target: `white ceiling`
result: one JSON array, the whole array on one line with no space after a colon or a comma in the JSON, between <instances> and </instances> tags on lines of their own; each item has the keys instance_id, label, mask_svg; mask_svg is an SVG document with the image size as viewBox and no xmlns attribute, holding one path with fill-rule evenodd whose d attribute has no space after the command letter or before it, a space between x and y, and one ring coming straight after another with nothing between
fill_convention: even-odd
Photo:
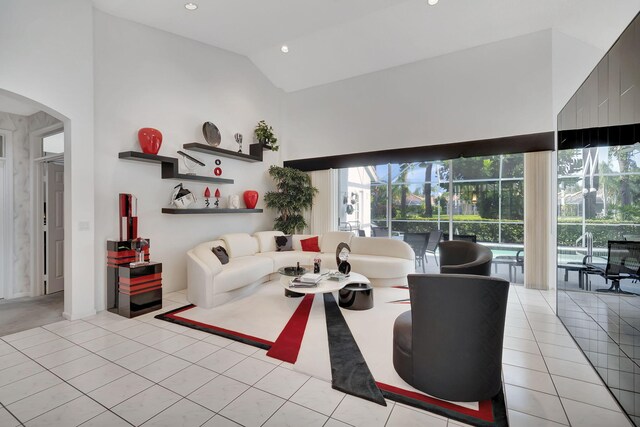
<instances>
[{"instance_id":1,"label":"white ceiling","mask_svg":"<svg viewBox=\"0 0 640 427\"><path fill-rule=\"evenodd\" d=\"M432 8L423 0L193 0L200 7L191 13L183 7L186 0L93 0L96 7L108 13L241 54L250 58L275 85L287 91L294 91L372 72L456 51L545 29L553 28L593 45L605 51L640 9L640 0L442 0ZM285 55L279 51L282 44L288 45L291 51Z\"/></svg>"},{"instance_id":2,"label":"white ceiling","mask_svg":"<svg viewBox=\"0 0 640 427\"><path fill-rule=\"evenodd\" d=\"M7 95L0 94L0 112L12 113L25 116L29 116L41 110L25 102L14 99L6 96Z\"/></svg>"}]
</instances>

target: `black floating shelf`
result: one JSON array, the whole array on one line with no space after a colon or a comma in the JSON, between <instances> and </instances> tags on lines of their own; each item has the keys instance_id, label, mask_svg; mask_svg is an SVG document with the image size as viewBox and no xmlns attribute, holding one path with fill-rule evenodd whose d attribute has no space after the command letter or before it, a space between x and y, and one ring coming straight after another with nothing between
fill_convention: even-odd
<instances>
[{"instance_id":1,"label":"black floating shelf","mask_svg":"<svg viewBox=\"0 0 640 427\"><path fill-rule=\"evenodd\" d=\"M178 172L178 159L170 157L156 155L133 151L119 152L119 158L124 159L152 163L161 163L161 175L162 179L167 179L186 180L224 184L233 184L235 180L231 179L194 175L182 174Z\"/></svg>"},{"instance_id":2,"label":"black floating shelf","mask_svg":"<svg viewBox=\"0 0 640 427\"><path fill-rule=\"evenodd\" d=\"M183 144L184 149L195 151L202 153L240 160L250 162L262 162L263 158L263 150L261 144L258 143L249 145L250 154L236 152L211 146L206 144L198 143L191 143Z\"/></svg>"},{"instance_id":3,"label":"black floating shelf","mask_svg":"<svg viewBox=\"0 0 640 427\"><path fill-rule=\"evenodd\" d=\"M227 214L234 213L232 214L241 213L262 213L264 209L239 209L217 208L200 208L192 209L166 208L162 208L162 213L169 214Z\"/></svg>"}]
</instances>

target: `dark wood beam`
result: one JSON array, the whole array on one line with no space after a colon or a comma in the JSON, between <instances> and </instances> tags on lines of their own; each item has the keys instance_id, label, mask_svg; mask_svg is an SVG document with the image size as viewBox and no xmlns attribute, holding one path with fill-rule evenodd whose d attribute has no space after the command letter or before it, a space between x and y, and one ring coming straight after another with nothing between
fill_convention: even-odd
<instances>
[{"instance_id":1,"label":"dark wood beam","mask_svg":"<svg viewBox=\"0 0 640 427\"><path fill-rule=\"evenodd\" d=\"M551 151L555 149L554 131L539 133L444 144L366 152L311 158L290 160L284 161L284 166L298 169L304 171L308 171L365 166L392 163L406 163L411 162L445 160L463 157L473 157L541 151Z\"/></svg>"}]
</instances>

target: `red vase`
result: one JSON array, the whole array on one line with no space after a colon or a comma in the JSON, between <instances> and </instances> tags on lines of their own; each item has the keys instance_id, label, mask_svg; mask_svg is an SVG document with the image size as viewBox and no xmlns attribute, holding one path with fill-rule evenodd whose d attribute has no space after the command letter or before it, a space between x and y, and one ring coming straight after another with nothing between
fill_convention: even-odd
<instances>
[{"instance_id":1,"label":"red vase","mask_svg":"<svg viewBox=\"0 0 640 427\"><path fill-rule=\"evenodd\" d=\"M243 193L243 196L245 204L248 209L253 209L256 207L258 200L258 192L253 190L248 190Z\"/></svg>"},{"instance_id":2,"label":"red vase","mask_svg":"<svg viewBox=\"0 0 640 427\"><path fill-rule=\"evenodd\" d=\"M162 143L162 135L160 131L156 129L152 128L141 128L138 132L138 138L141 148L144 153L156 155L158 153Z\"/></svg>"}]
</instances>

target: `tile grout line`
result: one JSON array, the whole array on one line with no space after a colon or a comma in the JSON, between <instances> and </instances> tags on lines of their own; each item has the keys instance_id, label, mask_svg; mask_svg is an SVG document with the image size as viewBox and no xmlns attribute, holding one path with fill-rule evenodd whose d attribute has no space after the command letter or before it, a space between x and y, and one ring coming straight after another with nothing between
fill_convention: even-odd
<instances>
[{"instance_id":1,"label":"tile grout line","mask_svg":"<svg viewBox=\"0 0 640 427\"><path fill-rule=\"evenodd\" d=\"M123 358L137 353L137 352L134 352L117 359L112 361L107 359L100 355L91 351L92 350L86 350L96 355L99 357L101 357L109 362L117 365L130 372L131 373L135 374L153 383L153 384L165 389L172 393L176 394L177 395L181 397L178 401L178 402L183 399L185 399L206 409L210 411L214 412L214 416L219 413L203 406L196 402L195 402L187 397L189 396L183 396L166 387L158 382L153 381L139 374L135 371L130 370L130 369L116 363L118 359L119 360ZM195 365L208 370L218 375L215 378L222 375L235 381L242 382L226 376L222 374L204 367L205 366L197 365L197 361L196 363L183 359L179 359L184 360L189 363L190 363L190 365L177 372L172 375L174 375L191 366ZM229 349L226 350L245 356L244 358L227 369L229 369L233 368L235 366L245 360L252 356L242 354ZM123 401L113 406L114 407L136 396L154 386L152 385L131 396ZM234 342L230 342L225 346L220 347L220 348L209 355L206 356L199 360L206 358L220 350L227 347L227 346L232 344ZM191 392L190 394L194 393L197 390L205 386L208 383L206 383ZM121 377L99 387L97 388L101 388L115 381L123 377ZM129 340L135 342L135 336L132 340L132 338L124 337L124 338ZM157 362L158 361L154 361L142 367L141 369L153 363ZM140 344L143 345L147 348L154 348L152 347L144 344ZM118 415L109 408L106 409L111 412L112 412L116 415ZM165 357L170 355L172 354L165 353L167 355L160 359L161 360L165 358ZM206 339L207 338L204 338L200 340L195 339L198 341L202 341ZM154 414L150 419L154 417L159 414ZM122 336L116 332L111 332L113 333ZM168 377L161 380L163 381L170 377ZM164 353L164 352L160 350L156 349L156 350ZM277 366L279 365L274 365L274 370ZM249 385L250 388L253 388L253 386ZM138 351L139 352L145 349L142 349ZM179 358L178 356L174 356L174 357ZM150 420L148 420L143 421L146 422ZM91 372L90 370L86 373ZM84 375L82 374L81 374L77 376ZM159 412L160 413L164 411L164 410ZM242 383L246 385L248 384L244 383ZM94 369L98 369L100 368L96 368ZM268 373L264 375L268 375ZM98 338L95 339L99 339L99 336ZM143 335L145 334L140 334ZM179 334L182 335L184 334ZM258 360L260 359L255 359ZM275 396L278 397L280 396ZM166 410L167 408L164 409Z\"/></svg>"},{"instance_id":2,"label":"tile grout line","mask_svg":"<svg viewBox=\"0 0 640 427\"><path fill-rule=\"evenodd\" d=\"M117 364L116 361L133 354L137 353L138 352L134 352L117 359L112 361L94 352L83 347L79 344L74 343L67 339L67 337L59 335L54 332L53 332L41 327L42 329L55 335L62 339L66 340L67 341L76 346L83 348L92 354L101 358L105 360L109 363L112 363L128 371L145 379L146 380L151 382L153 385L152 385L131 396L127 399L126 399L122 402L117 403L119 404L114 405L114 407L134 397L147 390L155 385L157 385L181 397L181 399L177 401L179 401L183 399L183 398L188 400L196 404L198 403L194 402L187 398L180 395L158 383L140 375L133 371L123 366ZM22 354L30 360L36 363L41 366L44 370L50 373L60 379L63 383L67 384L78 391L82 395L70 401L57 406L56 407L44 412L45 413L40 414L33 418L34 419L39 417L70 402L75 400L83 396L85 396L92 400L104 408L108 411L113 413L117 416L125 421L130 424L128 421L121 417L116 413L112 411L108 408L90 396L71 384L55 373L50 371L50 370L40 363L23 352L4 340L2 340L13 348L18 352ZM45 391L51 388L60 385L58 384L52 386L45 389L44 389L18 400L18 401L11 403L15 403L22 400L32 396L43 391ZM120 336L133 342L138 342L134 340L136 337L131 338L125 337L124 336L112 331L107 330L108 332L113 333ZM116 381L123 377L120 377L101 386L97 388L99 388L103 387ZM101 367L98 367L83 373L76 376L80 376L93 371L100 368ZM163 358L171 354L169 354L157 349L156 350L166 354ZM94 325L89 322L83 321L85 323L90 324L96 327L100 327L101 326ZM242 356L246 356L245 358L238 362L239 363L244 360L251 356L244 355ZM146 344L140 344L143 345L147 348L153 348L153 347L145 345ZM77 359L71 360L73 361L63 363L61 365L72 362ZM195 365L196 364L188 361L186 361L192 364L188 366L190 366ZM104 411L96 415L96 417L104 413ZM22 421L20 420L16 417L13 418L16 418L22 425ZM229 369L238 364L236 363L231 367ZM207 369L199 365L196 365L205 369ZM211 371L219 375L221 375L214 371ZM86 331L81 331L77 333L85 332ZM226 346L224 347L220 347L220 349L225 348ZM99 340L100 337L95 338ZM124 328L121 330L123 330L128 328ZM47 343L46 342L42 343L41 344L43 344ZM232 343L230 343L226 345L230 345ZM142 349L138 351L141 351L145 349ZM154 414L155 417L158 414ZM73 334L72 334L68 336L75 335ZM139 336L144 335L143 333ZM207 408L206 408L204 409L211 410ZM74 376L73 378L69 378L71 379L75 378ZM215 413L217 412L213 411L211 411ZM148 324L146 323L141 323L144 324ZM199 340L197 341L201 341L203 340ZM40 345L40 344L36 344L36 345ZM232 351L234 350L230 350L228 351ZM45 356L47 355L43 355L43 357ZM209 356L205 356L205 358L207 357ZM156 362L152 362L150 363L154 363ZM149 420L145 420L145 422L147 421ZM78 320L82 321L81 319ZM150 325L153 326L155 325ZM36 335L38 334L33 334ZM27 338L29 337L24 337ZM88 340L91 341L93 340ZM217 349L216 352L218 351ZM242 353L237 353L240 354ZM173 356L176 357L178 356ZM185 359L180 359L183 360ZM104 366L106 365L101 365ZM29 377L24 377L27 378ZM96 390L91 390L94 391ZM198 405L201 406L203 405Z\"/></svg>"},{"instance_id":3,"label":"tile grout line","mask_svg":"<svg viewBox=\"0 0 640 427\"><path fill-rule=\"evenodd\" d=\"M133 354L137 353L138 352L134 352L117 359L113 361L106 358L94 352L83 347L79 344L74 343L67 339L67 337L56 334L55 332L49 331L49 332L53 333L62 339L63 339L70 342L74 345L83 348L92 354L101 358L105 360L109 363L111 363L116 365L128 371L131 373L135 374L151 382L155 385L157 385L164 388L169 391L183 398L182 396L165 387L160 384L150 380L149 379L138 374L136 372L116 363L116 361ZM41 366L44 370L59 378L63 383L67 384L78 391L79 392L83 395L94 401L104 408L108 411L113 413L117 416L125 421L130 424L128 421L121 417L110 409L103 405L101 403L94 399L86 393L80 390L72 384L69 383L69 382L47 368L36 360L32 358L13 346L9 343L6 343L15 349L16 349L16 351L21 353L30 360L36 363ZM80 396L75 399L72 399L71 401L63 403L37 416L34 419L39 417L70 402L82 397L83 396ZM18 400L18 401L12 403L15 403L22 400L32 396L38 393L42 392L59 385L60 384L57 384L37 392ZM102 365L102 366L92 369L76 376L69 379L72 379L85 374L93 371L100 368L106 365ZM128 400L154 386L152 385L137 393L127 399L124 400ZM123 377L119 377L119 378L113 380L97 388L100 388L112 383ZM157 349L155 350L159 351L166 354L165 355L162 359L171 354L169 354ZM64 363L58 366L75 361L78 359L74 359L74 360L67 362ZM135 342L137 342L133 339L125 337L123 338L128 339L131 341ZM85 323L90 324L94 326L99 327L99 326L94 325L89 322L85 322ZM153 348L150 346L146 346L145 344L141 344L148 348ZM117 403L119 404L114 405L114 407L124 402L125 401L122 402ZM122 335L115 333L116 332L108 331L110 332L122 336ZM151 364L156 362L152 362L147 365L144 366L147 366ZM87 332L85 331L81 331L77 333ZM105 412L96 415L96 417L100 415ZM195 364L188 361L187 362L191 363L191 365ZM99 340L100 337L95 338ZM24 378L26 378L32 376L31 374L30 376ZM72 334L68 336L75 335L73 334ZM144 350L143 348L142 350L138 350L140 351ZM22 421L18 420L19 421L22 423ZM81 319L78 321L82 321ZM43 355L43 357L45 356L47 355ZM7 341L2 340L5 342ZM154 416L157 415L156 413ZM147 419L145 422L148 421ZM140 334L143 335L145 334ZM91 341L93 340L88 340ZM52 354L54 353L49 353ZM176 357L178 356L173 356ZM185 359L180 359L183 360ZM91 390L94 391L96 390Z\"/></svg>"},{"instance_id":4,"label":"tile grout line","mask_svg":"<svg viewBox=\"0 0 640 427\"><path fill-rule=\"evenodd\" d=\"M537 338L535 341L543 361L547 370L547 374L551 380L553 385L556 392L553 396L557 398L561 405L564 414L566 419L570 427L571 423L568 416L560 398L557 388L549 372L549 369L544 356L537 340ZM516 290L516 295L523 311L525 316L525 319L529 325L530 328L533 332L527 311L522 306L520 298ZM518 412L541 419L547 420L553 422L557 421L550 420L524 411L525 410L520 410L516 412ZM508 403L507 401L506 392L505 395L505 403ZM524 387L520 387L533 391L537 391ZM506 406L508 413L509 409L508 404ZM544 394L552 395L548 393ZM535 339L535 333L534 336Z\"/></svg>"},{"instance_id":5,"label":"tile grout line","mask_svg":"<svg viewBox=\"0 0 640 427\"><path fill-rule=\"evenodd\" d=\"M305 380L303 384L294 391L289 398L284 399L285 401L262 425L266 424L268 421L270 419L288 402L314 412L323 416L327 416L327 423L330 417L316 410L307 407L299 403L294 402L289 399L294 396L302 387L314 377L308 376L310 375L302 374L310 377ZM267 391L251 385L251 388L255 388L258 390L271 394L275 396L274 394ZM258 381L258 382L268 375L270 373L274 371L272 370ZM275 370L279 366L276 366ZM281 398L283 397L276 396Z\"/></svg>"},{"instance_id":6,"label":"tile grout line","mask_svg":"<svg viewBox=\"0 0 640 427\"><path fill-rule=\"evenodd\" d=\"M8 413L16 420L18 421L20 426L24 426L24 423L9 410L7 406L5 406L1 401L0 404L0 408L4 409Z\"/></svg>"},{"instance_id":7,"label":"tile grout line","mask_svg":"<svg viewBox=\"0 0 640 427\"><path fill-rule=\"evenodd\" d=\"M71 402L81 398L81 397L85 396L93 401L102 407L107 411L111 410L99 402L73 385L68 382L58 375L56 373L52 372L40 363L21 352L23 354L31 360L41 366L46 371L60 379L64 383L78 391L82 395L78 397L67 402L65 402L43 413L38 415L31 419L26 421L30 421L39 417ZM59 385L60 384L56 384L52 386L32 394L28 396L13 403L15 403L39 393L50 389ZM104 411L97 415L95 416L101 415ZM22 419L18 421L22 423ZM117 414L113 413L120 418ZM124 421L128 421L123 419Z\"/></svg>"},{"instance_id":8,"label":"tile grout line","mask_svg":"<svg viewBox=\"0 0 640 427\"><path fill-rule=\"evenodd\" d=\"M537 338L534 333L535 342L537 346L540 351L543 361L547 370L547 374L551 381L556 392L556 396L561 406L566 419L571 427L571 420L569 416L563 403L555 382L551 373L544 354L541 348ZM527 321L531 328L531 323L530 323L528 314L526 310L524 310ZM532 414L527 414L530 415Z\"/></svg>"}]
</instances>

